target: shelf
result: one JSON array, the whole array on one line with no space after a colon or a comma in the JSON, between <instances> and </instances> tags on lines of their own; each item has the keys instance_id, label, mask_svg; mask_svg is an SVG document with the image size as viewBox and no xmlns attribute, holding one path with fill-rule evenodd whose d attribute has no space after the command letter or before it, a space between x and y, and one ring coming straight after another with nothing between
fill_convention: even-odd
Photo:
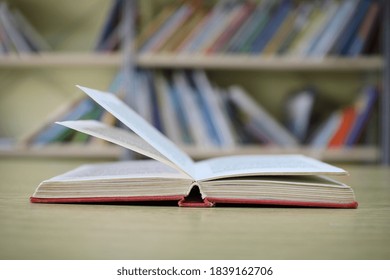
<instances>
[{"instance_id":1,"label":"shelf","mask_svg":"<svg viewBox=\"0 0 390 280\"><path fill-rule=\"evenodd\" d=\"M53 144L45 146L38 146L32 147L26 146L0 147L0 157L23 157L46 158L75 158L98 159L116 159L120 158L123 154L123 150L117 146L113 145L84 145L82 144L78 145L74 144L70 145L66 144Z\"/></svg>"},{"instance_id":2,"label":"shelf","mask_svg":"<svg viewBox=\"0 0 390 280\"><path fill-rule=\"evenodd\" d=\"M329 57L321 59L317 58L280 57L265 57L257 55L192 55L153 55L145 54L138 57L138 65L144 67L169 68L194 68L207 69L230 70L252 70L303 71L313 70L318 71L360 71L364 70L371 71L381 71L383 63L381 57L377 56L353 58Z\"/></svg>"},{"instance_id":3,"label":"shelf","mask_svg":"<svg viewBox=\"0 0 390 280\"><path fill-rule=\"evenodd\" d=\"M303 147L297 148L261 147L253 145L249 145L228 149L201 149L194 147L184 147L183 150L196 160L214 157L237 155L276 154L301 154L313 157L322 160L332 162L378 162L380 159L380 152L378 148L374 147L360 147L320 150ZM59 144L40 147L24 147L26 146L14 147L0 148L0 157L46 157L100 159L119 159L123 157L125 150L115 145L71 145Z\"/></svg>"},{"instance_id":4,"label":"shelf","mask_svg":"<svg viewBox=\"0 0 390 280\"><path fill-rule=\"evenodd\" d=\"M380 160L380 151L375 147L360 147L348 148L326 149L315 149L306 147L290 148L286 148L267 146L268 147L263 146L261 147L253 145L232 148L234 149L214 149L184 148L183 150L189 154L192 157L196 159L202 159L221 156L242 155L253 155L260 154L264 155L269 154L301 154L326 161L335 162L360 162L364 161L371 162L376 162Z\"/></svg>"},{"instance_id":5,"label":"shelf","mask_svg":"<svg viewBox=\"0 0 390 280\"><path fill-rule=\"evenodd\" d=\"M285 57L266 57L255 55L202 55L196 54L192 55L146 54L137 55L136 62L139 67L150 68L182 68L228 70L252 70L287 71L350 71L354 72L363 71L382 71L383 65L383 59L379 56L375 56L352 58L341 57L311 58ZM120 67L122 60L122 56L118 53L44 53L32 55L25 54L0 56L0 68L35 68L58 67Z\"/></svg>"},{"instance_id":6,"label":"shelf","mask_svg":"<svg viewBox=\"0 0 390 280\"><path fill-rule=\"evenodd\" d=\"M105 54L97 53L41 53L32 55L30 54L8 55L0 56L0 68L35 68L58 67L98 67L118 67L120 64L122 59L121 55L116 53L114 54L109 53Z\"/></svg>"}]
</instances>

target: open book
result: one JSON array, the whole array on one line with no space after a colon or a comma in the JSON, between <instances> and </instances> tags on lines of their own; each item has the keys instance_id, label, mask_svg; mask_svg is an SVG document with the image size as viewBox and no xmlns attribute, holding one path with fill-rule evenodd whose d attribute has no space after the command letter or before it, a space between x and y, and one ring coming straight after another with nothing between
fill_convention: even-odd
<instances>
[{"instance_id":1,"label":"open book","mask_svg":"<svg viewBox=\"0 0 390 280\"><path fill-rule=\"evenodd\" d=\"M346 175L347 171L302 155L257 155L221 157L195 162L172 142L153 127L119 99L115 95L79 86L89 96L128 127L131 131L122 128L112 127L97 121L83 120L59 122L64 126L111 142L151 158L154 160L139 160L120 162L89 164L42 182L31 197L31 202L56 203L121 202L134 202L139 201L152 202L170 201L182 206L208 206L229 204L279 205L348 208L357 208L353 190L348 186L325 176L328 175Z\"/></svg>"}]
</instances>

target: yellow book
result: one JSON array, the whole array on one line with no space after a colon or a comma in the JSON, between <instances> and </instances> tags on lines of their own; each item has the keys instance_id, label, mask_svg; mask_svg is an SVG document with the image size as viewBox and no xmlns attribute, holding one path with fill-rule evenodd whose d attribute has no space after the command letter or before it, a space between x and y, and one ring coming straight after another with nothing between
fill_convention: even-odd
<instances>
[{"instance_id":1,"label":"yellow book","mask_svg":"<svg viewBox=\"0 0 390 280\"><path fill-rule=\"evenodd\" d=\"M203 10L197 10L190 18L190 19L186 21L182 27L177 30L175 34L157 51L161 52L174 52L187 37L191 32L199 23L204 17L207 13Z\"/></svg>"},{"instance_id":2,"label":"yellow book","mask_svg":"<svg viewBox=\"0 0 390 280\"><path fill-rule=\"evenodd\" d=\"M316 8L310 13L310 14L306 22L306 24L304 24L302 29L298 34L291 44L289 48L286 52L291 54L295 52L298 48L317 21L322 13L323 13L320 9Z\"/></svg>"},{"instance_id":3,"label":"yellow book","mask_svg":"<svg viewBox=\"0 0 390 280\"><path fill-rule=\"evenodd\" d=\"M312 39L316 36L321 28L325 23L327 14L325 10L317 6L312 13L309 20L307 25L305 25L304 30L297 40L296 40L288 51L289 54L294 55L300 56L305 54L305 50L310 43Z\"/></svg>"},{"instance_id":4,"label":"yellow book","mask_svg":"<svg viewBox=\"0 0 390 280\"><path fill-rule=\"evenodd\" d=\"M138 48L145 44L148 39L161 27L168 18L172 16L175 11L177 10L178 6L177 4L173 4L166 7L148 24L145 27L139 34L136 39L136 48Z\"/></svg>"},{"instance_id":5,"label":"yellow book","mask_svg":"<svg viewBox=\"0 0 390 280\"><path fill-rule=\"evenodd\" d=\"M291 10L286 18L280 27L277 32L270 41L269 41L261 54L266 56L275 54L280 45L281 45L292 29L298 14L296 10Z\"/></svg>"}]
</instances>

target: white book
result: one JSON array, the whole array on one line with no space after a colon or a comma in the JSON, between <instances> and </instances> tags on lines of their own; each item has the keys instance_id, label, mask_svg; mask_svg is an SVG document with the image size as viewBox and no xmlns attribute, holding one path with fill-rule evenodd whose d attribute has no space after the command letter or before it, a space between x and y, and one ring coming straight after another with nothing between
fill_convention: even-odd
<instances>
[{"instance_id":1,"label":"white book","mask_svg":"<svg viewBox=\"0 0 390 280\"><path fill-rule=\"evenodd\" d=\"M204 71L198 70L193 72L193 77L195 82L199 89L199 91L205 101L206 109L210 115L210 120L216 134L218 146L226 148L233 147L235 144L235 138L230 125L229 120L225 115L222 108L221 99L211 85Z\"/></svg>"},{"instance_id":2,"label":"white book","mask_svg":"<svg viewBox=\"0 0 390 280\"><path fill-rule=\"evenodd\" d=\"M326 23L327 16L326 11L326 6L325 8L321 7L314 7L316 13L319 13L307 23L307 29L305 33L299 42L289 53L294 56L303 56L307 55L311 45L313 44L317 36L324 27Z\"/></svg>"},{"instance_id":3,"label":"white book","mask_svg":"<svg viewBox=\"0 0 390 280\"><path fill-rule=\"evenodd\" d=\"M221 16L216 24L210 28L208 37L206 39L198 49L197 51L202 52L206 51L215 41L218 37L229 25L237 16L239 13L242 6L242 4L240 5L235 5L232 7L227 7L226 9Z\"/></svg>"},{"instance_id":4,"label":"white book","mask_svg":"<svg viewBox=\"0 0 390 280\"><path fill-rule=\"evenodd\" d=\"M179 122L179 118L177 114L176 109L173 103L173 96L171 96L171 90L167 80L163 77L161 73L156 73L154 77L156 91L159 102L158 103L161 110L161 114L162 118L163 126L167 136L174 142L177 144L182 145L187 144L183 140L181 128L181 124Z\"/></svg>"},{"instance_id":5,"label":"white book","mask_svg":"<svg viewBox=\"0 0 390 280\"><path fill-rule=\"evenodd\" d=\"M322 39L324 35L327 31L335 15L339 9L341 5L337 2L331 1L329 5L330 6L326 6L325 18L321 18L320 22L320 26L317 27L316 32L312 38L310 38L310 42L309 43L305 48L303 52L305 56L310 56L314 55L316 49L321 42Z\"/></svg>"},{"instance_id":6,"label":"white book","mask_svg":"<svg viewBox=\"0 0 390 280\"><path fill-rule=\"evenodd\" d=\"M203 42L209 38L209 35L214 26L218 23L223 16L224 14L224 5L223 1L221 1L217 3L217 4L210 13L207 17L206 21L202 27L202 28L197 31L194 35L182 49L182 53L189 53L198 51Z\"/></svg>"},{"instance_id":7,"label":"white book","mask_svg":"<svg viewBox=\"0 0 390 280\"><path fill-rule=\"evenodd\" d=\"M28 39L29 41L33 43L35 48L40 51L50 51L51 49L50 45L48 43L30 23L24 16L23 14L18 11L16 11L13 13L15 21L17 24L19 28Z\"/></svg>"},{"instance_id":8,"label":"white book","mask_svg":"<svg viewBox=\"0 0 390 280\"><path fill-rule=\"evenodd\" d=\"M197 101L196 94L188 83L184 72L180 71L173 74L173 79L174 83L178 90L182 98L183 104L186 109L186 112L189 112L191 117L189 127L195 146L202 148L209 148L214 146L212 142L208 133L204 118L202 116L202 110L199 103Z\"/></svg>"},{"instance_id":9,"label":"white book","mask_svg":"<svg viewBox=\"0 0 390 280\"><path fill-rule=\"evenodd\" d=\"M145 72L141 71L142 72L136 72L136 90L132 96L133 98L133 103L135 107L135 111L141 115L148 123L153 123L153 119L152 100L150 86L151 86Z\"/></svg>"},{"instance_id":10,"label":"white book","mask_svg":"<svg viewBox=\"0 0 390 280\"><path fill-rule=\"evenodd\" d=\"M321 37L317 47L313 50L312 55L322 57L326 56L331 50L336 41L343 32L345 27L348 23L350 19L353 15L353 13L356 8L359 1L351 0L347 0L343 3L342 3L340 8L337 12L332 20L330 21L325 33Z\"/></svg>"},{"instance_id":11,"label":"white book","mask_svg":"<svg viewBox=\"0 0 390 280\"><path fill-rule=\"evenodd\" d=\"M4 3L0 3L0 24L3 25L5 31L8 37L11 40L12 44L17 52L24 53L31 53L32 49L31 48L23 37L23 36L18 30L14 19L6 3L2 2Z\"/></svg>"},{"instance_id":12,"label":"white book","mask_svg":"<svg viewBox=\"0 0 390 280\"><path fill-rule=\"evenodd\" d=\"M172 35L193 10L190 5L183 4L174 14L171 18L168 19L166 23L164 23L160 29L147 41L145 45L141 47L139 51L142 53L147 52L151 52L155 50L160 47L163 42Z\"/></svg>"},{"instance_id":13,"label":"white book","mask_svg":"<svg viewBox=\"0 0 390 280\"><path fill-rule=\"evenodd\" d=\"M342 111L337 111L331 114L331 115L325 122L317 131L314 135L310 143L310 146L314 148L326 148L328 145L332 137L336 131L339 127L342 120Z\"/></svg>"},{"instance_id":14,"label":"white book","mask_svg":"<svg viewBox=\"0 0 390 280\"><path fill-rule=\"evenodd\" d=\"M112 94L83 87L78 87L132 130L135 134L121 128L111 127L96 121L65 121L60 124L84 133L101 138L150 157L156 160L104 163L88 165L44 181L38 187L31 198L31 202L60 203L114 202L155 201L171 201L182 206L211 206L223 203L244 204L308 206L346 208L356 208L357 204L352 188L325 175L347 175L345 170L308 157L297 155L259 155L219 157L197 162L193 160L173 143Z\"/></svg>"}]
</instances>

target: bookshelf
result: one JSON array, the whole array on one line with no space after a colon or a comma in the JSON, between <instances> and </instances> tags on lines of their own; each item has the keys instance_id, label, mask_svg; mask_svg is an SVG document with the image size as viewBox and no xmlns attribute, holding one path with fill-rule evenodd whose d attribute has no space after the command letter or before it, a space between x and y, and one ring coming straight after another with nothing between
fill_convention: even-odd
<instances>
[{"instance_id":1,"label":"bookshelf","mask_svg":"<svg viewBox=\"0 0 390 280\"><path fill-rule=\"evenodd\" d=\"M242 155L265 154L303 154L315 158L331 162L376 162L380 156L380 150L376 147L355 147L351 149L329 149L321 150L302 147L297 148L263 147L256 145L246 145L244 146L226 149L200 149L192 147L181 147L183 150L194 158L199 160L206 159L210 157L227 156L240 154ZM124 150L114 145L96 145L70 144L52 144L47 146L39 147L16 146L11 149L4 148L0 148L0 157L40 158L65 158L69 159L76 158L101 159L109 159L113 160L122 158Z\"/></svg>"},{"instance_id":2,"label":"bookshelf","mask_svg":"<svg viewBox=\"0 0 390 280\"><path fill-rule=\"evenodd\" d=\"M383 57L378 55L370 56L348 57L302 58L283 56L266 57L259 55L237 54L222 54L204 55L198 54L188 55L182 54L178 55L172 54L146 53L135 56L134 62L137 66L144 69L202 69L215 73L238 72L242 71L256 73L270 72L274 75L314 75L342 74L353 75L360 79L369 76L378 79L388 67L385 63ZM45 72L59 69L65 77L74 70L98 72L98 77L112 73L120 67L123 62L123 54L118 52L110 53L92 53L76 47L81 43L78 41L70 46L61 45L52 52L47 52L36 54L29 54L0 56L0 71L21 72L38 71ZM359 146L351 148L326 149L316 150L303 146L296 148L263 147L258 145L245 145L227 149L200 149L189 147L183 147L190 155L197 159L202 159L208 156L218 156L240 154L273 153L301 153L328 161L367 162L379 162L383 158L382 147L390 145L384 141L380 146ZM47 147L26 147L0 148L0 156L17 156L72 157L79 156L84 157L121 158L122 150L109 145L82 147L75 145L51 145ZM45 28L45 24L40 23L43 30L51 38L53 30ZM105 2L105 13L109 8ZM19 1L23 7L25 1ZM101 21L103 17L101 12L99 16ZM389 94L384 92L383 97ZM67 5L68 10L73 9ZM150 2L147 6L153 6ZM89 24L84 29L88 29Z\"/></svg>"},{"instance_id":3,"label":"bookshelf","mask_svg":"<svg viewBox=\"0 0 390 280\"><path fill-rule=\"evenodd\" d=\"M351 58L339 57L328 57L323 59L313 58L279 57L268 57L245 55L215 55L211 56L203 55L182 55L178 56L173 54L142 54L135 57L137 66L142 68L197 69L195 68L218 70L252 70L287 71L340 71L355 72L374 71L381 72L383 68L383 60L381 56L375 56ZM20 68L73 67L120 67L123 58L121 53L70 53L63 52L59 53L41 53L37 55L14 55L0 56L0 68L6 69L13 68Z\"/></svg>"}]
</instances>

